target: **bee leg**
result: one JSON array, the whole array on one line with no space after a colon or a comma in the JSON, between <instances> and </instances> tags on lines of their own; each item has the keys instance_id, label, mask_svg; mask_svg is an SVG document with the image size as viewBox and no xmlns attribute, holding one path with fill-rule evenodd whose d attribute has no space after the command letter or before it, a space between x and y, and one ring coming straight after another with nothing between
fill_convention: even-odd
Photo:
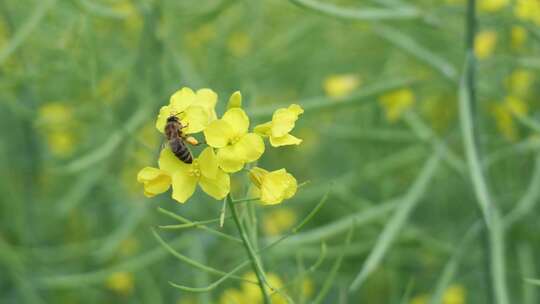
<instances>
[{"instance_id":1,"label":"bee leg","mask_svg":"<svg viewBox=\"0 0 540 304\"><path fill-rule=\"evenodd\" d=\"M201 144L197 139L191 136L186 136L184 139L186 142L194 146L197 146Z\"/></svg>"}]
</instances>

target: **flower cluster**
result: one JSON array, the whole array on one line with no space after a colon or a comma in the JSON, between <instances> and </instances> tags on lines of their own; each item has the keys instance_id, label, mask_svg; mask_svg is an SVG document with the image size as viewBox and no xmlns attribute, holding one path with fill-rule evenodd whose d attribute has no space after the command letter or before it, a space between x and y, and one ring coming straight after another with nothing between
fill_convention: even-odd
<instances>
[{"instance_id":1,"label":"flower cluster","mask_svg":"<svg viewBox=\"0 0 540 304\"><path fill-rule=\"evenodd\" d=\"M139 171L137 180L144 185L144 194L149 197L165 192L172 187L172 198L181 203L185 202L192 196L198 185L206 193L216 199L222 199L230 192L231 186L230 174L241 171L248 164L258 161L265 151L264 139L268 138L272 147L301 144L302 140L290 134L303 110L299 105L293 104L286 108L275 110L271 121L255 126L250 132L250 119L242 107L242 97L239 91L231 95L226 112L219 119L215 110L218 99L217 94L209 89L201 89L196 92L188 88L182 88L171 96L169 104L160 109L155 126L163 134L169 117L176 116L181 124L186 143L198 143L191 134L203 133L206 146L197 157L193 157L192 163L186 163L181 160L167 147L162 150L158 162L158 168L146 167ZM297 189L297 180L283 168L270 172L262 168L254 167L249 170L249 177L253 182L253 191L263 204L277 204L293 196Z\"/></svg>"}]
</instances>

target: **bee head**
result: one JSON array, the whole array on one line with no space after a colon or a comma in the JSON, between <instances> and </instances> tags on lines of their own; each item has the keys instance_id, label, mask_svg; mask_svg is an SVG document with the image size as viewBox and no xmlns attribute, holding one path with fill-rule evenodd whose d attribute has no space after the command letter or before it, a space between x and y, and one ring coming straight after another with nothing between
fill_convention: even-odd
<instances>
[{"instance_id":1,"label":"bee head","mask_svg":"<svg viewBox=\"0 0 540 304\"><path fill-rule=\"evenodd\" d=\"M167 122L179 122L179 120L177 116L173 115L172 115L167 118Z\"/></svg>"}]
</instances>

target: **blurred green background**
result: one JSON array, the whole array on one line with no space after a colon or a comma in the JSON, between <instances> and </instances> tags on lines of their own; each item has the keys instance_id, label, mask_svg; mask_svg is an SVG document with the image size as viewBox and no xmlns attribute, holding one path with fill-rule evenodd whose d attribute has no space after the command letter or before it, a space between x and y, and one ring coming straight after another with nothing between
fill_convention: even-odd
<instances>
[{"instance_id":1,"label":"blurred green background","mask_svg":"<svg viewBox=\"0 0 540 304\"><path fill-rule=\"evenodd\" d=\"M506 292L508 303L539 303L536 287L523 278L539 278L536 257L540 246L537 203L540 195L540 109L540 3L535 0L485 0L478 3L478 32L476 39L478 104L475 112L481 161L493 202L502 216L499 229L485 230L467 166L458 101L458 84L465 60L465 1L312 0L179 0L2 0L0 10L0 303L231 303L224 294L249 291L236 280L228 280L206 293L185 292L170 286L169 281L193 287L205 287L220 278L176 258L153 237L151 226L180 223L156 210L158 206L194 221L219 217L221 204L198 192L185 206L176 203L167 195L146 199L135 175L144 166L155 165L162 138L153 125L159 107L167 103L170 95L181 87L210 88L219 94L218 113L223 113L229 94L240 89L253 125L269 120L274 109L296 102L306 108L293 133L305 141L299 146L268 150L259 163L270 170L286 167L303 185L295 197L275 207L255 206L258 239L261 246L302 220L328 191L328 201L303 230L262 255L266 271L276 276L289 300L279 299L275 303L310 303L316 299L323 303L503 303L497 295ZM247 258L243 246L200 229L157 230L172 248L193 260L226 272ZM207 226L234 236L238 232L229 220L221 230L214 222ZM358 273L370 274L353 292L347 291ZM355 230L349 245L345 239L349 229ZM309 269L320 257L325 259L315 269ZM321 242L327 244L327 252L321 257Z\"/></svg>"}]
</instances>

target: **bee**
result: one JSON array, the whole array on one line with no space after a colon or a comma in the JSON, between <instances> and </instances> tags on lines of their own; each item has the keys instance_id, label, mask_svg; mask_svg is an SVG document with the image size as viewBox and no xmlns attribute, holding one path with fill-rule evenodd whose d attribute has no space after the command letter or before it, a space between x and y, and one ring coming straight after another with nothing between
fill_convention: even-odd
<instances>
[{"instance_id":1,"label":"bee","mask_svg":"<svg viewBox=\"0 0 540 304\"><path fill-rule=\"evenodd\" d=\"M193 157L191 152L186 144L187 143L194 145L199 145L196 139L183 133L182 129L186 128L189 125L182 125L182 124L176 115L172 115L167 118L166 126L165 124L164 132L171 150L176 157L182 161L187 164L191 164L193 161Z\"/></svg>"}]
</instances>

